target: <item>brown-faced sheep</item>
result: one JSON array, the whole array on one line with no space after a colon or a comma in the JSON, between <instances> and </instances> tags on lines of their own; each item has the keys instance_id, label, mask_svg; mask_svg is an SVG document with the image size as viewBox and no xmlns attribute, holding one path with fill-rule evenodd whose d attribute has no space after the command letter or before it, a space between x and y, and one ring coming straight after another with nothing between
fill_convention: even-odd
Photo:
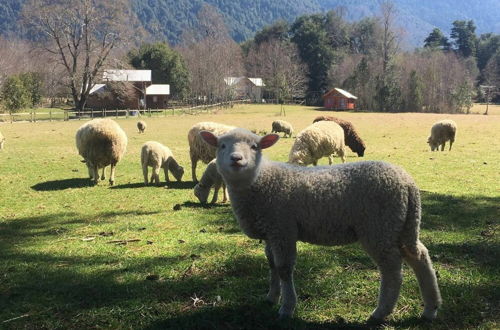
<instances>
[{"instance_id":1,"label":"brown-faced sheep","mask_svg":"<svg viewBox=\"0 0 500 330\"><path fill-rule=\"evenodd\" d=\"M137 122L137 127L139 131L139 133L144 133L147 127L147 126L146 122L141 120Z\"/></svg>"},{"instance_id":2,"label":"brown-faced sheep","mask_svg":"<svg viewBox=\"0 0 500 330\"><path fill-rule=\"evenodd\" d=\"M164 169L165 178L166 182L170 182L168 172L172 172L177 181L181 181L184 171L183 167L178 164L169 148L158 142L154 141L149 141L144 143L141 149L141 163L143 171L144 182L147 186L148 182L148 166L152 166L153 170L151 177L150 183L160 184L160 180L159 176L160 168Z\"/></svg>"},{"instance_id":3,"label":"brown-faced sheep","mask_svg":"<svg viewBox=\"0 0 500 330\"><path fill-rule=\"evenodd\" d=\"M272 122L272 129L271 133L277 133L282 132L284 133L284 137L292 137L293 132L293 128L291 124L288 122L281 120L276 120Z\"/></svg>"},{"instance_id":4,"label":"brown-faced sheep","mask_svg":"<svg viewBox=\"0 0 500 330\"><path fill-rule=\"evenodd\" d=\"M359 135L354 127L351 122L336 117L328 116L319 116L314 119L313 123L320 121L334 121L342 127L344 131L345 143L353 152L357 153L359 157L364 157L364 152L366 148L365 144Z\"/></svg>"},{"instance_id":5,"label":"brown-faced sheep","mask_svg":"<svg viewBox=\"0 0 500 330\"><path fill-rule=\"evenodd\" d=\"M199 199L200 203L204 204L208 201L208 196L213 185L214 188L214 194L212 199L211 204L217 203L218 193L222 186L223 192L223 203L227 201L227 190L224 182L221 176L218 172L216 166L216 159L213 159L208 165L201 179L198 184L194 188L194 192L195 196Z\"/></svg>"},{"instance_id":6,"label":"brown-faced sheep","mask_svg":"<svg viewBox=\"0 0 500 330\"><path fill-rule=\"evenodd\" d=\"M336 153L345 163L345 154L344 133L342 128L336 123L332 121L320 121L307 127L298 134L290 151L289 156L289 163L307 166L309 164L316 166L319 159L326 156L329 158L330 166L333 162L332 156Z\"/></svg>"},{"instance_id":7,"label":"brown-faced sheep","mask_svg":"<svg viewBox=\"0 0 500 330\"><path fill-rule=\"evenodd\" d=\"M110 177L109 181L112 186L115 180L115 171L116 165L121 159L125 153L127 145L127 137L125 133L114 120L106 119L94 119L82 125L76 132L76 145L79 153L83 158L87 166L91 180L97 185L99 178L98 171L101 167L103 170L101 179L104 180L104 167L111 165Z\"/></svg>"},{"instance_id":8,"label":"brown-faced sheep","mask_svg":"<svg viewBox=\"0 0 500 330\"><path fill-rule=\"evenodd\" d=\"M215 158L215 149L204 142L199 135L199 131L208 131L212 132L216 135L221 135L236 127L213 122L201 122L196 124L189 130L188 135L188 139L190 151L191 166L192 172L192 181L197 182L196 172L197 162L200 160L206 164Z\"/></svg>"},{"instance_id":9,"label":"brown-faced sheep","mask_svg":"<svg viewBox=\"0 0 500 330\"><path fill-rule=\"evenodd\" d=\"M439 146L441 145L441 151L444 151L445 143L450 140L449 150L451 151L452 145L454 142L457 129L456 123L452 120L442 120L433 124L431 130L431 134L429 137L427 142L431 148L431 151L435 151L439 150Z\"/></svg>"}]
</instances>

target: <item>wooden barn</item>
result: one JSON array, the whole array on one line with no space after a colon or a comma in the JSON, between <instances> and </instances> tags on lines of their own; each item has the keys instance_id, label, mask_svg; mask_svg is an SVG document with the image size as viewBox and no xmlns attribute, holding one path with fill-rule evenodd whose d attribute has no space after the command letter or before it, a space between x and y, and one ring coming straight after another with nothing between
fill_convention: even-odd
<instances>
[{"instance_id":1,"label":"wooden barn","mask_svg":"<svg viewBox=\"0 0 500 330\"><path fill-rule=\"evenodd\" d=\"M323 100L324 108L328 109L345 110L351 110L355 109L355 101L357 97L342 89L338 88L333 88L322 96Z\"/></svg>"}]
</instances>

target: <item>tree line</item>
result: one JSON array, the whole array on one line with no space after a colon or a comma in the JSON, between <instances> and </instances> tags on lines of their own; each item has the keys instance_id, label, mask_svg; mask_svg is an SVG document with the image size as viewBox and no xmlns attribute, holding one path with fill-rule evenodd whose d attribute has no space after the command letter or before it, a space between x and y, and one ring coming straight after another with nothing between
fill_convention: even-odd
<instances>
[{"instance_id":1,"label":"tree line","mask_svg":"<svg viewBox=\"0 0 500 330\"><path fill-rule=\"evenodd\" d=\"M474 21L453 21L450 37L446 37L438 28L431 31L424 42L424 47L409 52L402 47L404 31L394 23L398 12L393 3L386 1L381 4L379 15L352 22L345 20L342 10L301 16L291 23L279 21L258 31L251 40L238 44L232 39L221 15L213 6L205 5L197 12L197 25L179 36L181 42L174 48L164 42L154 42L146 31L141 29L128 1L72 0L57 2L46 0L30 0L23 9L22 20L23 28L40 37L37 42L0 39L0 77L2 106L10 111L37 105L43 99L51 101L52 105L59 99L69 98L75 109L84 109L91 89L101 78L104 69L151 69L153 83L168 83L171 87L171 98L185 102L213 102L231 98L230 90L223 78L243 76L264 78L265 96L273 100L288 101L298 100L315 105L321 104L321 96L332 87L342 87L358 97L357 107L364 110L390 112L402 111L427 112L469 112L473 99L482 100L485 96L479 85L500 85L500 36L490 33L476 36ZM115 88L127 89L120 84L114 84Z\"/></svg>"}]
</instances>

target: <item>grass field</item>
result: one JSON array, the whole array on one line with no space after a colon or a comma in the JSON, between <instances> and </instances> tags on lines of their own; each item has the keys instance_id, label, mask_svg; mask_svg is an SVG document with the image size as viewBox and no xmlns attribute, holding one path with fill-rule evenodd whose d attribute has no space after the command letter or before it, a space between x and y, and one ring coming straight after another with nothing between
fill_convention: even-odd
<instances>
[{"instance_id":1,"label":"grass field","mask_svg":"<svg viewBox=\"0 0 500 330\"><path fill-rule=\"evenodd\" d=\"M136 119L117 119L129 137L128 153L117 168L116 185L110 188L106 181L93 188L88 185L87 172L76 151L73 134L84 121L1 124L0 130L8 139L0 155L0 328L16 329L65 328L261 329L283 327L314 329L341 327L359 328L376 305L379 275L374 265L359 246L324 247L298 243L299 253L295 275L298 297L297 312L289 324L276 321L277 309L262 302L267 289L267 266L262 243L247 238L238 228L229 205L202 208L193 196L186 133L195 122L210 120L260 130L270 130L271 122L279 117L279 106L246 105L212 114L173 116L162 118L146 118L148 128L145 134L137 134ZM388 161L402 166L414 177L422 192L423 218L421 239L429 249L438 273L444 304L432 329L500 328L500 113L492 111L490 116L476 115L349 113L334 113L354 123L368 146L363 159ZM169 146L186 171L183 183L171 183L168 188L143 186L139 155L140 146L147 140L156 140ZM429 328L417 321L422 308L417 284L412 272L405 266L401 296L387 327L404 328ZM452 151L430 153L426 142L432 123L445 117L457 121L458 134ZM307 107L286 106L286 120L292 123L297 132L311 123L313 118L324 113ZM294 139L282 139L264 154L274 160L285 161ZM348 151L348 162L363 160ZM138 240L126 244L112 243L120 240ZM199 178L205 166L198 165ZM177 203L181 210L172 210Z\"/></svg>"}]
</instances>

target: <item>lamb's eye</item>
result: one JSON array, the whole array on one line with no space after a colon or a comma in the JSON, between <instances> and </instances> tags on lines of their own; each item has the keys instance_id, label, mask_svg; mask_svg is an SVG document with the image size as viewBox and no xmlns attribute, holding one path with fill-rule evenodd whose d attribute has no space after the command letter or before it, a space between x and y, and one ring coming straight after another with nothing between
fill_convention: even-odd
<instances>
[{"instance_id":1,"label":"lamb's eye","mask_svg":"<svg viewBox=\"0 0 500 330\"><path fill-rule=\"evenodd\" d=\"M220 149L225 149L226 145L225 147L225 144L221 144Z\"/></svg>"},{"instance_id":2,"label":"lamb's eye","mask_svg":"<svg viewBox=\"0 0 500 330\"><path fill-rule=\"evenodd\" d=\"M251 149L255 150L259 149L258 148L257 144L253 144L251 147Z\"/></svg>"}]
</instances>

